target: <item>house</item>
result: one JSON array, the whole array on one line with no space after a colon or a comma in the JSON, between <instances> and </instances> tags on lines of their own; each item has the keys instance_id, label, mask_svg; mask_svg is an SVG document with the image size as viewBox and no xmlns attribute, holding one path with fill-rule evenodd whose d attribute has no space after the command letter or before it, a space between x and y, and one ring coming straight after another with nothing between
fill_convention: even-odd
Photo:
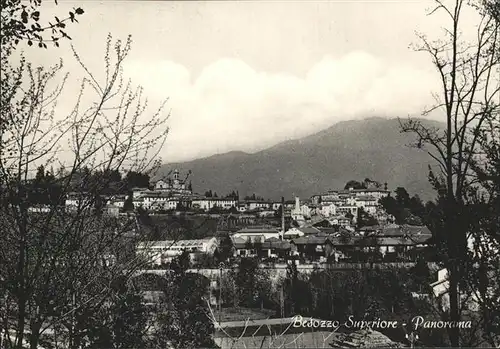
<instances>
[{"instance_id":1,"label":"house","mask_svg":"<svg viewBox=\"0 0 500 349\"><path fill-rule=\"evenodd\" d=\"M71 192L73 193L68 193L68 194L65 200L65 206L67 210L88 209L92 208L92 201L88 194L86 193L79 193Z\"/></svg>"},{"instance_id":2,"label":"house","mask_svg":"<svg viewBox=\"0 0 500 349\"><path fill-rule=\"evenodd\" d=\"M346 190L329 190L327 193L313 196L312 199L313 203L317 204L324 203L336 203L343 202L343 204L352 205L355 199L364 197L369 196L373 197L378 202L381 198L386 197L391 193L387 190L383 189L372 188L366 189L355 189L351 188Z\"/></svg>"},{"instance_id":3,"label":"house","mask_svg":"<svg viewBox=\"0 0 500 349\"><path fill-rule=\"evenodd\" d=\"M448 311L450 307L449 286L450 286L449 279L449 274L448 269L444 268L437 271L437 276L436 281L432 282L430 286L432 290L432 294L434 298L443 311ZM475 311L479 311L479 298L477 292L470 292L460 293L460 298L461 307L471 310Z\"/></svg>"},{"instance_id":4,"label":"house","mask_svg":"<svg viewBox=\"0 0 500 349\"><path fill-rule=\"evenodd\" d=\"M277 228L267 227L253 227L249 228L245 228L237 231L233 236L235 238L240 238L245 241L249 240L253 242L258 241L262 242L270 238L280 238L280 233Z\"/></svg>"},{"instance_id":5,"label":"house","mask_svg":"<svg viewBox=\"0 0 500 349\"><path fill-rule=\"evenodd\" d=\"M429 285L432 289L433 295L438 301L441 305L443 309L449 309L450 304L448 292L449 287L448 274L448 269L442 269L437 272L437 280Z\"/></svg>"},{"instance_id":6,"label":"house","mask_svg":"<svg viewBox=\"0 0 500 349\"><path fill-rule=\"evenodd\" d=\"M378 201L383 198L389 196L390 193L391 192L385 189L369 188L367 189L352 189L352 192L357 196L355 197L367 196L371 196L375 198Z\"/></svg>"},{"instance_id":7,"label":"house","mask_svg":"<svg viewBox=\"0 0 500 349\"><path fill-rule=\"evenodd\" d=\"M41 204L42 205L37 205L31 206L28 208L28 212L39 213L48 213L52 211L51 207L49 205L45 205Z\"/></svg>"},{"instance_id":8,"label":"house","mask_svg":"<svg viewBox=\"0 0 500 349\"><path fill-rule=\"evenodd\" d=\"M267 210L268 209L272 208L272 203L260 200L245 200L246 208L247 206L247 211Z\"/></svg>"},{"instance_id":9,"label":"house","mask_svg":"<svg viewBox=\"0 0 500 349\"><path fill-rule=\"evenodd\" d=\"M159 265L170 262L174 258L180 255L185 251L193 254L202 253L210 255L213 255L218 245L217 238L213 237L191 240L182 240L176 241L172 240L162 241L152 241L142 242L137 245L137 254L145 257L152 265Z\"/></svg>"},{"instance_id":10,"label":"house","mask_svg":"<svg viewBox=\"0 0 500 349\"><path fill-rule=\"evenodd\" d=\"M106 214L110 216L115 216L115 217L119 215L120 211L120 207L117 206L113 204L108 204L107 206L106 204L105 210Z\"/></svg>"},{"instance_id":11,"label":"house","mask_svg":"<svg viewBox=\"0 0 500 349\"><path fill-rule=\"evenodd\" d=\"M281 208L282 204L281 202L272 202L271 205L271 209L275 211Z\"/></svg>"},{"instance_id":12,"label":"house","mask_svg":"<svg viewBox=\"0 0 500 349\"><path fill-rule=\"evenodd\" d=\"M329 237L325 235L326 236L305 236L294 239L291 240L291 254L304 258L308 260L317 261L315 260L325 261L329 258L334 254L334 250L333 245Z\"/></svg>"},{"instance_id":13,"label":"house","mask_svg":"<svg viewBox=\"0 0 500 349\"><path fill-rule=\"evenodd\" d=\"M379 237L405 237L424 236L430 238L432 235L431 231L425 226L407 225L387 224L389 225L380 225L360 227L359 232L363 235L376 235Z\"/></svg>"},{"instance_id":14,"label":"house","mask_svg":"<svg viewBox=\"0 0 500 349\"><path fill-rule=\"evenodd\" d=\"M287 231L285 232L284 237L286 239L292 239L304 236L315 235L321 234L321 230L313 226L306 226L302 227L293 227Z\"/></svg>"},{"instance_id":15,"label":"house","mask_svg":"<svg viewBox=\"0 0 500 349\"><path fill-rule=\"evenodd\" d=\"M330 240L335 250L343 253L347 251L356 252L372 252L379 253L382 258L391 256L394 258L409 258L413 257L409 253L414 250L423 248L428 246L429 235L401 236L382 236L370 234L372 235L358 236L354 235L348 236L340 236L330 237Z\"/></svg>"},{"instance_id":16,"label":"house","mask_svg":"<svg viewBox=\"0 0 500 349\"><path fill-rule=\"evenodd\" d=\"M236 216L237 220L237 225L241 227L242 226L250 226L255 224L256 223L256 219L255 215L249 214L239 214Z\"/></svg>"},{"instance_id":17,"label":"house","mask_svg":"<svg viewBox=\"0 0 500 349\"><path fill-rule=\"evenodd\" d=\"M425 236L429 238L433 235L431 232L426 226L406 225L401 225L391 224L382 227L377 231L377 235L380 236L401 237L408 236L414 237L415 236Z\"/></svg>"},{"instance_id":18,"label":"house","mask_svg":"<svg viewBox=\"0 0 500 349\"><path fill-rule=\"evenodd\" d=\"M239 203L237 207L238 211L242 213L246 212L247 210L247 205L244 203Z\"/></svg>"},{"instance_id":19,"label":"house","mask_svg":"<svg viewBox=\"0 0 500 349\"><path fill-rule=\"evenodd\" d=\"M358 207L355 205L345 205L341 206L338 206L336 209L337 214L339 215L343 215L345 216L349 214L353 216L353 220L356 221L358 214Z\"/></svg>"},{"instance_id":20,"label":"house","mask_svg":"<svg viewBox=\"0 0 500 349\"><path fill-rule=\"evenodd\" d=\"M378 199L373 196L369 195L361 195L355 197L354 204L359 208L363 208L365 212L366 212L371 215L376 215L379 204L378 203Z\"/></svg>"},{"instance_id":21,"label":"house","mask_svg":"<svg viewBox=\"0 0 500 349\"><path fill-rule=\"evenodd\" d=\"M284 258L289 255L291 247L290 243L287 241L283 241L277 238L271 238L261 242L260 241L252 242L250 240L246 240L240 237L236 237L232 237L233 244L235 251L235 256L244 257L248 257L257 256L263 258Z\"/></svg>"},{"instance_id":22,"label":"house","mask_svg":"<svg viewBox=\"0 0 500 349\"><path fill-rule=\"evenodd\" d=\"M351 219L341 215L333 215L335 216L330 216L325 219L322 220L315 223L314 225L318 227L318 226L327 227L335 226L342 227L350 227L351 225Z\"/></svg>"},{"instance_id":23,"label":"house","mask_svg":"<svg viewBox=\"0 0 500 349\"><path fill-rule=\"evenodd\" d=\"M323 203L325 204L320 204L320 210L321 214L325 217L328 217L333 216L337 214L336 209L337 206L333 203Z\"/></svg>"},{"instance_id":24,"label":"house","mask_svg":"<svg viewBox=\"0 0 500 349\"><path fill-rule=\"evenodd\" d=\"M140 207L146 210L149 209L148 205L145 204L144 199L145 198L139 197L137 198L133 198L133 204L134 208L138 208Z\"/></svg>"},{"instance_id":25,"label":"house","mask_svg":"<svg viewBox=\"0 0 500 349\"><path fill-rule=\"evenodd\" d=\"M234 250L234 256L242 257L246 257L253 256L256 254L255 250L253 247L252 242L246 239L239 237L235 237L234 234L231 238Z\"/></svg>"},{"instance_id":26,"label":"house","mask_svg":"<svg viewBox=\"0 0 500 349\"><path fill-rule=\"evenodd\" d=\"M107 204L112 204L120 208L121 210L124 206L125 202L127 198L127 195L114 195L110 197L109 196Z\"/></svg>"},{"instance_id":27,"label":"house","mask_svg":"<svg viewBox=\"0 0 500 349\"><path fill-rule=\"evenodd\" d=\"M235 208L239 207L237 199L233 198L226 198L204 197L199 197L193 199L191 204L193 208L205 211L209 211L212 209L217 208L225 210L229 210L233 207Z\"/></svg>"},{"instance_id":28,"label":"house","mask_svg":"<svg viewBox=\"0 0 500 349\"><path fill-rule=\"evenodd\" d=\"M290 211L294 209L296 204L295 200L286 200L284 204L285 211L292 212Z\"/></svg>"},{"instance_id":29,"label":"house","mask_svg":"<svg viewBox=\"0 0 500 349\"><path fill-rule=\"evenodd\" d=\"M275 211L267 209L266 210L258 211L257 216L263 218L274 217L275 215Z\"/></svg>"},{"instance_id":30,"label":"house","mask_svg":"<svg viewBox=\"0 0 500 349\"><path fill-rule=\"evenodd\" d=\"M291 248L291 244L287 241L282 240L275 238L270 238L263 242L260 247L264 253L268 258L286 258L290 253Z\"/></svg>"}]
</instances>

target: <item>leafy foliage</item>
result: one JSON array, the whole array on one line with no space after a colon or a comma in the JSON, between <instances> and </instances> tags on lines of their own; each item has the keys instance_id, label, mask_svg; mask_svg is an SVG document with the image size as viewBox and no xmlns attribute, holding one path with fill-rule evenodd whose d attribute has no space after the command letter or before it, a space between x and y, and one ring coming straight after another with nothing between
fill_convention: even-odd
<instances>
[{"instance_id":1,"label":"leafy foliage","mask_svg":"<svg viewBox=\"0 0 500 349\"><path fill-rule=\"evenodd\" d=\"M358 227L370 226L374 226L379 224L376 218L371 215L365 211L361 206L358 210L358 212L357 223Z\"/></svg>"},{"instance_id":2,"label":"leafy foliage","mask_svg":"<svg viewBox=\"0 0 500 349\"><path fill-rule=\"evenodd\" d=\"M84 10L79 7L69 11L68 16L60 19L56 15L51 22L41 24L41 0L31 0L27 2L19 0L2 0L1 8L0 34L3 54L5 50L9 50L16 46L21 42L25 42L30 46L36 43L42 48L47 48L46 42L52 42L55 46L59 46L60 39L71 39L66 30L67 23L74 23L78 22L77 17L84 14Z\"/></svg>"}]
</instances>

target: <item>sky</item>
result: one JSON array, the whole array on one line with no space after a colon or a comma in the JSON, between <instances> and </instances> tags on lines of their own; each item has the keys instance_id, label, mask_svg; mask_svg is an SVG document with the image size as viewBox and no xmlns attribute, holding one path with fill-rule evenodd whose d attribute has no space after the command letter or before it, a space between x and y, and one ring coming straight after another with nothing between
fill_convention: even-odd
<instances>
[{"instance_id":1,"label":"sky","mask_svg":"<svg viewBox=\"0 0 500 349\"><path fill-rule=\"evenodd\" d=\"M86 13L78 18L80 23L68 26L67 31L72 38L71 43L95 76L103 79L106 35L110 32L115 39L125 39L130 34L133 40L132 50L124 64L124 73L135 84L143 86L152 110L168 97L165 114L170 113L168 123L170 133L161 156L164 162L182 161L235 150L250 152L258 151L288 139L301 137L320 131L339 121L377 116L390 117L417 115L434 103L431 93L439 90L439 82L428 55L412 50L409 45L417 43L416 31L434 36L441 35L442 15L428 16L432 1L233 1L180 2L160 1L79 1L59 0L57 7L51 0L45 3L42 17L57 14L62 17L73 7L82 7ZM75 102L80 74L67 41L61 47L44 50L26 47L25 55L35 64L50 65L62 57L70 77L58 108L59 117L63 117Z\"/></svg>"}]
</instances>

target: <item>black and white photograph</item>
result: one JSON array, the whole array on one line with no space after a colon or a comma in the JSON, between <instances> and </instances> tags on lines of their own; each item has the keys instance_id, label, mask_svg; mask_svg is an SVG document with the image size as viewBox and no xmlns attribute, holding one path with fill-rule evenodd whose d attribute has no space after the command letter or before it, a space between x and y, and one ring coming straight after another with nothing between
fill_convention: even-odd
<instances>
[{"instance_id":1,"label":"black and white photograph","mask_svg":"<svg viewBox=\"0 0 500 349\"><path fill-rule=\"evenodd\" d=\"M413 348L500 348L500 0L208 0L204 1L96 0L0 0L0 349L186 349Z\"/></svg>"}]
</instances>

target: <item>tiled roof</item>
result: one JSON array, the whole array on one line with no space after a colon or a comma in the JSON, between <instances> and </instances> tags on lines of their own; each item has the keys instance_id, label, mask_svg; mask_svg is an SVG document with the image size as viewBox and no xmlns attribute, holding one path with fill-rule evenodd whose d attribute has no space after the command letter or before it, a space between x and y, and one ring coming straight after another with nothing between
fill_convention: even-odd
<instances>
[{"instance_id":1,"label":"tiled roof","mask_svg":"<svg viewBox=\"0 0 500 349\"><path fill-rule=\"evenodd\" d=\"M327 235L329 235L337 233L337 232L335 228L325 228L321 227L319 228L318 228L321 232Z\"/></svg>"},{"instance_id":2,"label":"tiled roof","mask_svg":"<svg viewBox=\"0 0 500 349\"><path fill-rule=\"evenodd\" d=\"M274 239L274 241L272 238L263 242L262 245L263 248L270 249L274 248L277 249L281 249L286 250L291 248L291 244L287 241L282 241L278 239Z\"/></svg>"},{"instance_id":3,"label":"tiled roof","mask_svg":"<svg viewBox=\"0 0 500 349\"><path fill-rule=\"evenodd\" d=\"M308 226L304 227L300 227L296 229L307 235L316 234L320 233L320 230L315 227L311 226Z\"/></svg>"},{"instance_id":4,"label":"tiled roof","mask_svg":"<svg viewBox=\"0 0 500 349\"><path fill-rule=\"evenodd\" d=\"M300 237L292 240L292 243L296 245L308 245L306 244L322 245L328 242L329 238L326 236L303 236L305 237Z\"/></svg>"},{"instance_id":5,"label":"tiled roof","mask_svg":"<svg viewBox=\"0 0 500 349\"><path fill-rule=\"evenodd\" d=\"M427 235L431 236L432 234L428 228L424 226L417 226L403 225L401 226L393 225L391 226L382 227L382 228L379 232L379 236L389 236L422 235Z\"/></svg>"},{"instance_id":6,"label":"tiled roof","mask_svg":"<svg viewBox=\"0 0 500 349\"><path fill-rule=\"evenodd\" d=\"M236 234L263 234L270 233L275 234L279 232L278 229L276 229L268 227L255 227L251 228L244 228L240 230L237 231Z\"/></svg>"},{"instance_id":7,"label":"tiled roof","mask_svg":"<svg viewBox=\"0 0 500 349\"><path fill-rule=\"evenodd\" d=\"M421 236L407 237L370 237L352 236L348 238L338 237L331 237L330 240L334 246L412 246L426 243L429 240L430 236L422 235Z\"/></svg>"},{"instance_id":8,"label":"tiled roof","mask_svg":"<svg viewBox=\"0 0 500 349\"><path fill-rule=\"evenodd\" d=\"M376 225L372 226L364 226L359 229L359 231L376 231L381 229L381 226L379 225Z\"/></svg>"},{"instance_id":9,"label":"tiled roof","mask_svg":"<svg viewBox=\"0 0 500 349\"><path fill-rule=\"evenodd\" d=\"M236 245L241 245L239 244L243 245L246 244L247 240L240 237L231 237L232 241L234 246L236 247Z\"/></svg>"}]
</instances>

